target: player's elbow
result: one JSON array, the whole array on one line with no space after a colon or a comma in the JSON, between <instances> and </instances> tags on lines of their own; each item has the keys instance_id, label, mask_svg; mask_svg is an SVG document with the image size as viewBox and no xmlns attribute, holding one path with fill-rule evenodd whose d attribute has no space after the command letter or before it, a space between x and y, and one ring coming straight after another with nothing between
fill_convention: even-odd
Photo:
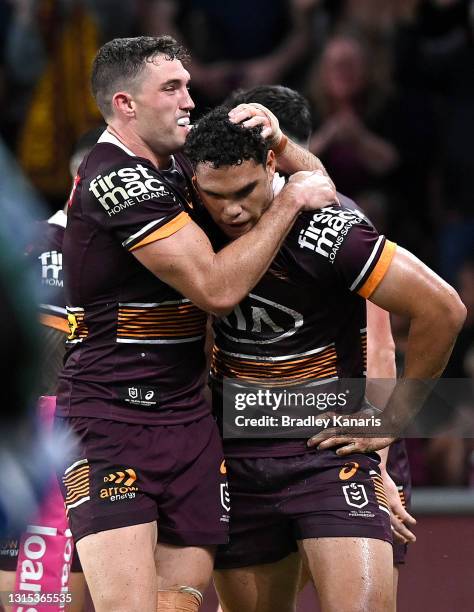
<instances>
[{"instance_id":1,"label":"player's elbow","mask_svg":"<svg viewBox=\"0 0 474 612\"><path fill-rule=\"evenodd\" d=\"M222 294L214 296L209 302L209 312L219 317L226 316L231 313L233 309L238 303L231 295Z\"/></svg>"},{"instance_id":2,"label":"player's elbow","mask_svg":"<svg viewBox=\"0 0 474 612\"><path fill-rule=\"evenodd\" d=\"M224 288L218 289L214 288L202 292L200 296L195 295L193 300L196 305L203 310L219 317L225 316L229 314L241 299L237 299L232 293Z\"/></svg>"},{"instance_id":3,"label":"player's elbow","mask_svg":"<svg viewBox=\"0 0 474 612\"><path fill-rule=\"evenodd\" d=\"M460 332L466 320L467 314L467 309L457 293L453 290L454 294L450 310L450 316L449 318L450 324L457 334Z\"/></svg>"},{"instance_id":4,"label":"player's elbow","mask_svg":"<svg viewBox=\"0 0 474 612\"><path fill-rule=\"evenodd\" d=\"M461 300L457 292L450 286L448 291L444 292L443 296L438 301L436 308L436 319L453 337L457 336L461 330L465 322L467 314L467 308Z\"/></svg>"}]
</instances>

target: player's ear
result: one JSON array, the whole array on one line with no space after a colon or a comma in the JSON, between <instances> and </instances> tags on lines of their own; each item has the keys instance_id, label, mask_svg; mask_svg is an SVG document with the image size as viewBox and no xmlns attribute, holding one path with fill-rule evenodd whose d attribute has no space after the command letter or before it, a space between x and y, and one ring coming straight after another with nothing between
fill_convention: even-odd
<instances>
[{"instance_id":1,"label":"player's ear","mask_svg":"<svg viewBox=\"0 0 474 612\"><path fill-rule=\"evenodd\" d=\"M267 154L266 167L267 171L269 171L273 174L275 172L276 168L276 157L274 151L271 149L269 149Z\"/></svg>"},{"instance_id":2,"label":"player's ear","mask_svg":"<svg viewBox=\"0 0 474 612\"><path fill-rule=\"evenodd\" d=\"M132 97L129 93L125 92L116 92L112 99L112 106L114 111L126 116L126 117L131 118L135 116L135 103Z\"/></svg>"}]
</instances>

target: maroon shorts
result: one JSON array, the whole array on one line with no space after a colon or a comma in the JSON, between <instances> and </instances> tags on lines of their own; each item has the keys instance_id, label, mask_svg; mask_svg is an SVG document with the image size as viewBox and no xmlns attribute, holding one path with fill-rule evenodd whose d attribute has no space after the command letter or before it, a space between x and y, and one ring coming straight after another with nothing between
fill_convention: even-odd
<instances>
[{"instance_id":1,"label":"maroon shorts","mask_svg":"<svg viewBox=\"0 0 474 612\"><path fill-rule=\"evenodd\" d=\"M59 475L61 490L64 497L71 530L75 541L94 533L158 520L158 541L183 546L210 546L228 542L228 497L221 442L214 419L210 415L185 425L162 426L133 424L85 417L56 418L59 427L69 426L77 437L77 447Z\"/></svg>"},{"instance_id":2,"label":"maroon shorts","mask_svg":"<svg viewBox=\"0 0 474 612\"><path fill-rule=\"evenodd\" d=\"M17 568L19 549L19 545L21 536L15 537L7 537L0 540L0 571L8 571L15 572ZM82 568L79 559L76 548L74 550L71 565L71 572L82 572Z\"/></svg>"},{"instance_id":3,"label":"maroon shorts","mask_svg":"<svg viewBox=\"0 0 474 612\"><path fill-rule=\"evenodd\" d=\"M20 535L9 537L7 536L0 539L0 571L16 571L19 551Z\"/></svg>"},{"instance_id":4,"label":"maroon shorts","mask_svg":"<svg viewBox=\"0 0 474 612\"><path fill-rule=\"evenodd\" d=\"M228 481L232 502L229 545L218 547L215 569L229 569L278 561L297 549L297 540L326 537L351 537L374 538L392 542L389 514L380 474L378 456L374 454L356 454L343 458L338 457L333 450L313 451L298 456L271 458L235 458L226 460Z\"/></svg>"},{"instance_id":5,"label":"maroon shorts","mask_svg":"<svg viewBox=\"0 0 474 612\"><path fill-rule=\"evenodd\" d=\"M387 463L387 471L397 486L402 503L406 510L410 513L411 501L411 476L407 450L404 439L397 439L389 448ZM401 565L405 563L408 549L408 545L394 542L393 549L394 565Z\"/></svg>"}]
</instances>

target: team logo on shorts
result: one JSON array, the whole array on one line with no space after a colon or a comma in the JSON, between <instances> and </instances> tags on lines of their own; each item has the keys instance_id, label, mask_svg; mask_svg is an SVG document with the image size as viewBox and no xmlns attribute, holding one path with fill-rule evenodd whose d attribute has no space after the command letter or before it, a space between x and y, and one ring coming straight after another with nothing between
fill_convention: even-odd
<instances>
[{"instance_id":1,"label":"team logo on shorts","mask_svg":"<svg viewBox=\"0 0 474 612\"><path fill-rule=\"evenodd\" d=\"M365 507L369 503L364 485L353 482L351 484L343 486L342 488L346 501L348 505L359 509Z\"/></svg>"},{"instance_id":2,"label":"team logo on shorts","mask_svg":"<svg viewBox=\"0 0 474 612\"><path fill-rule=\"evenodd\" d=\"M351 478L351 477L355 475L360 465L356 462L349 462L344 464L339 473L339 476L340 480L347 480Z\"/></svg>"},{"instance_id":3,"label":"team logo on shorts","mask_svg":"<svg viewBox=\"0 0 474 612\"><path fill-rule=\"evenodd\" d=\"M136 471L130 467L106 474L103 478L103 483L112 483L113 486L104 487L99 490L99 495L102 500L107 500L111 502L123 501L133 499L135 498L139 487L133 486L137 479Z\"/></svg>"},{"instance_id":4,"label":"team logo on shorts","mask_svg":"<svg viewBox=\"0 0 474 612\"><path fill-rule=\"evenodd\" d=\"M228 487L228 483L223 483L221 484L220 485L220 499L222 507L228 512L230 511L230 497Z\"/></svg>"}]
</instances>

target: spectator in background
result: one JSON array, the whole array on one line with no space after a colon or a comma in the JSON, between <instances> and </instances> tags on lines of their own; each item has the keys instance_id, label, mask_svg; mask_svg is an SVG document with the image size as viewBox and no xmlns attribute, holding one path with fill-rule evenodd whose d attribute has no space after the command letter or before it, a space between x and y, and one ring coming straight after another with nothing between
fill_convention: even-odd
<instances>
[{"instance_id":1,"label":"spectator in background","mask_svg":"<svg viewBox=\"0 0 474 612\"><path fill-rule=\"evenodd\" d=\"M70 182L68 162L71 149L81 134L99 124L101 120L90 91L89 84L90 67L101 38L95 15L86 0L10 0L11 12L5 43L5 60L12 93L18 103L6 107L6 120L10 146L17 150L21 165L31 181L50 201L55 200L54 205L61 204L64 193L68 190Z\"/></svg>"},{"instance_id":2,"label":"spectator in background","mask_svg":"<svg viewBox=\"0 0 474 612\"><path fill-rule=\"evenodd\" d=\"M193 94L199 108L219 102L235 87L250 87L265 83L285 82L299 74L304 60L309 58L311 47L311 16L320 0L240 0L236 3L216 2L209 0L153 0L146 4L143 14L144 34L157 35L170 34L189 48L192 54Z\"/></svg>"},{"instance_id":3,"label":"spectator in background","mask_svg":"<svg viewBox=\"0 0 474 612\"><path fill-rule=\"evenodd\" d=\"M376 82L373 78L368 52L361 39L352 34L336 34L328 42L318 63L314 66L309 79L309 97L313 107L316 129L310 144L311 150L320 157L340 190L355 198L378 183L396 167L399 159L398 151L386 135L388 131L389 97L390 91L388 82Z\"/></svg>"}]
</instances>

